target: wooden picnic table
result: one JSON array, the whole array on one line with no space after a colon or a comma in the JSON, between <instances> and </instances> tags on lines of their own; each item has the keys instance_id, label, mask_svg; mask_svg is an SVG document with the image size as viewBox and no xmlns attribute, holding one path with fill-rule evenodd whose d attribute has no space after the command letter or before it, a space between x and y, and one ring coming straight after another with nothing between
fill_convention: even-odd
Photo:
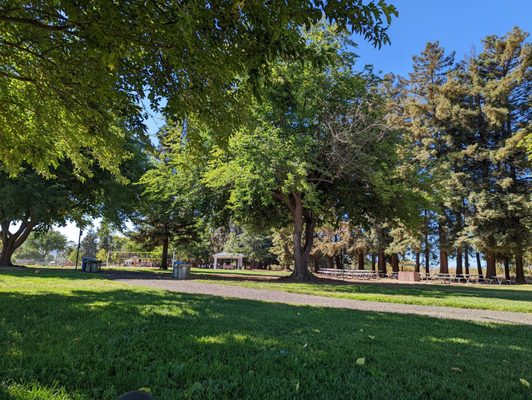
<instances>
[{"instance_id":1,"label":"wooden picnic table","mask_svg":"<svg viewBox=\"0 0 532 400\"><path fill-rule=\"evenodd\" d=\"M361 270L339 269L321 269L317 271L320 274L337 277L341 277L343 279L347 278L362 279L374 279L378 277L378 272L370 270Z\"/></svg>"}]
</instances>

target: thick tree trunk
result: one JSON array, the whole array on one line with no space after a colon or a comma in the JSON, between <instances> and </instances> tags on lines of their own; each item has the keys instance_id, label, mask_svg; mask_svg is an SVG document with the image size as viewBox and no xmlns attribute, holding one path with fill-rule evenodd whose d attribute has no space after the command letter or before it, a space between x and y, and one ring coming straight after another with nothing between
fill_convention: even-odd
<instances>
[{"instance_id":1,"label":"thick tree trunk","mask_svg":"<svg viewBox=\"0 0 532 400\"><path fill-rule=\"evenodd\" d=\"M363 250L359 250L358 253L358 269L360 270L364 270L365 268L365 261L364 252Z\"/></svg>"},{"instance_id":2,"label":"thick tree trunk","mask_svg":"<svg viewBox=\"0 0 532 400\"><path fill-rule=\"evenodd\" d=\"M294 270L290 277L297 281L309 281L312 279L312 275L308 268L308 263L314 237L314 225L315 223L311 212L303 207L301 196L300 194L293 195L293 206L291 209L294 222L293 240L294 244L294 255L295 265Z\"/></svg>"},{"instance_id":3,"label":"thick tree trunk","mask_svg":"<svg viewBox=\"0 0 532 400\"><path fill-rule=\"evenodd\" d=\"M392 271L394 272L398 272L399 270L399 258L397 253L392 253L391 257L391 261Z\"/></svg>"},{"instance_id":4,"label":"thick tree trunk","mask_svg":"<svg viewBox=\"0 0 532 400\"><path fill-rule=\"evenodd\" d=\"M386 273L386 258L384 250L385 249L379 248L378 253L378 268L379 272L384 273Z\"/></svg>"},{"instance_id":5,"label":"thick tree trunk","mask_svg":"<svg viewBox=\"0 0 532 400\"><path fill-rule=\"evenodd\" d=\"M466 245L464 248L464 260L465 274L469 275L470 274L469 263L469 247Z\"/></svg>"},{"instance_id":6,"label":"thick tree trunk","mask_svg":"<svg viewBox=\"0 0 532 400\"><path fill-rule=\"evenodd\" d=\"M463 262L462 247L460 246L458 246L456 254L456 275L459 276L463 275Z\"/></svg>"},{"instance_id":7,"label":"thick tree trunk","mask_svg":"<svg viewBox=\"0 0 532 400\"><path fill-rule=\"evenodd\" d=\"M333 257L329 256L327 256L328 267L329 269L333 269L334 267L334 261Z\"/></svg>"},{"instance_id":8,"label":"thick tree trunk","mask_svg":"<svg viewBox=\"0 0 532 400\"><path fill-rule=\"evenodd\" d=\"M342 269L344 268L342 260L342 257L339 255L337 255L334 257L337 269Z\"/></svg>"},{"instance_id":9,"label":"thick tree trunk","mask_svg":"<svg viewBox=\"0 0 532 400\"><path fill-rule=\"evenodd\" d=\"M0 223L1 230L0 233L2 244L2 249L0 252L0 266L13 266L12 259L13 254L25 241L36 225L33 221L29 221L29 217L22 222L19 228L16 232L12 233L9 230L11 223L9 220L5 220Z\"/></svg>"},{"instance_id":10,"label":"thick tree trunk","mask_svg":"<svg viewBox=\"0 0 532 400\"><path fill-rule=\"evenodd\" d=\"M480 278L483 278L483 273L481 261L480 257L480 253L478 252L476 252L476 256L477 268L478 274Z\"/></svg>"},{"instance_id":11,"label":"thick tree trunk","mask_svg":"<svg viewBox=\"0 0 532 400\"><path fill-rule=\"evenodd\" d=\"M168 268L168 252L169 242L169 238L168 236L164 236L162 246L162 253L160 269L165 270L169 269Z\"/></svg>"},{"instance_id":12,"label":"thick tree trunk","mask_svg":"<svg viewBox=\"0 0 532 400\"><path fill-rule=\"evenodd\" d=\"M516 280L517 285L518 284L524 284L526 283L525 274L524 276L523 256L522 251L520 248L516 250L515 255Z\"/></svg>"},{"instance_id":13,"label":"thick tree trunk","mask_svg":"<svg viewBox=\"0 0 532 400\"><path fill-rule=\"evenodd\" d=\"M510 270L509 261L509 257L505 255L503 259L504 270L505 274L505 279L510 280Z\"/></svg>"},{"instance_id":14,"label":"thick tree trunk","mask_svg":"<svg viewBox=\"0 0 532 400\"><path fill-rule=\"evenodd\" d=\"M377 254L373 253L371 255L371 267L372 271L375 271L376 267L376 255Z\"/></svg>"},{"instance_id":15,"label":"thick tree trunk","mask_svg":"<svg viewBox=\"0 0 532 400\"><path fill-rule=\"evenodd\" d=\"M487 265L486 272L486 277L489 278L496 276L496 258L494 253L490 251L489 250L486 254Z\"/></svg>"},{"instance_id":16,"label":"thick tree trunk","mask_svg":"<svg viewBox=\"0 0 532 400\"><path fill-rule=\"evenodd\" d=\"M0 253L0 266L12 266L13 264L11 260L13 255L14 251L12 248L12 241L8 242L3 241L2 246L2 250Z\"/></svg>"},{"instance_id":17,"label":"thick tree trunk","mask_svg":"<svg viewBox=\"0 0 532 400\"><path fill-rule=\"evenodd\" d=\"M440 273L443 274L449 274L448 263L447 240L444 228L441 221L438 226L439 239L440 243L439 243Z\"/></svg>"},{"instance_id":18,"label":"thick tree trunk","mask_svg":"<svg viewBox=\"0 0 532 400\"><path fill-rule=\"evenodd\" d=\"M420 272L420 254L421 253L417 252L415 254L415 272Z\"/></svg>"}]
</instances>

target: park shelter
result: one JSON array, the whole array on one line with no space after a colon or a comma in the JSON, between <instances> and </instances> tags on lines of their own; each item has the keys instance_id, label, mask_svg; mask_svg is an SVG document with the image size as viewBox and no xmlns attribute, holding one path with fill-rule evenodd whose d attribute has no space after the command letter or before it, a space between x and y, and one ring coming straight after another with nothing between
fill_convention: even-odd
<instances>
[{"instance_id":1,"label":"park shelter","mask_svg":"<svg viewBox=\"0 0 532 400\"><path fill-rule=\"evenodd\" d=\"M217 269L219 261L231 260L236 260L237 262L237 268L242 270L243 266L243 261L244 255L239 253L220 252L213 255L214 261L214 269Z\"/></svg>"}]
</instances>

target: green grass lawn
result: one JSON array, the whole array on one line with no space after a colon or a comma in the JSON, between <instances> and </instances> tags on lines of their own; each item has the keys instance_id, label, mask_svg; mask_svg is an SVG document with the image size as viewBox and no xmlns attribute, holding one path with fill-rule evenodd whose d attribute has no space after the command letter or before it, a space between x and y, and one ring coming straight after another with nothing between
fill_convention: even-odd
<instances>
[{"instance_id":1,"label":"green grass lawn","mask_svg":"<svg viewBox=\"0 0 532 400\"><path fill-rule=\"evenodd\" d=\"M410 304L454 307L459 308L482 309L532 313L532 285L526 285L498 286L454 284L450 285L434 284L387 284L376 281L364 282L353 282L338 284L312 283L314 284L295 283L280 281L257 281L241 279L228 279L222 276L218 279L201 271L196 271L194 277L207 283L219 283L271 290L278 290L290 292L351 299Z\"/></svg>"},{"instance_id":2,"label":"green grass lawn","mask_svg":"<svg viewBox=\"0 0 532 400\"><path fill-rule=\"evenodd\" d=\"M254 270L218 270L193 268L192 273L193 278L209 283L219 283L271 290L278 290L297 293L360 300L436 306L443 306L459 308L496 310L532 313L532 285L513 285L435 284L393 284L376 281L340 282L340 284L315 283L311 284L292 283L284 281L279 281L273 278L287 276L290 272L282 271ZM117 267L104 267L102 271L120 271L143 274L170 275L171 270L163 271L153 268Z\"/></svg>"},{"instance_id":3,"label":"green grass lawn","mask_svg":"<svg viewBox=\"0 0 532 400\"><path fill-rule=\"evenodd\" d=\"M532 331L531 327L448 321L416 316L372 313L215 298L135 288L103 279L101 275L91 275L73 271L26 270L0 272L0 399L115 399L118 394L132 389L145 388L151 390L156 399L402 399L531 399L532 391L520 382L520 378L532 381ZM356 365L357 358L365 358L365 365Z\"/></svg>"},{"instance_id":4,"label":"green grass lawn","mask_svg":"<svg viewBox=\"0 0 532 400\"><path fill-rule=\"evenodd\" d=\"M260 269L246 270L205 269L201 268L191 268L192 273L203 275L228 275L251 276L281 277L290 275L290 272L284 271L273 271ZM171 274L171 269L165 270L161 270L157 268L135 267L117 267L111 266L102 268L103 271L117 271L138 272L142 272L158 274Z\"/></svg>"}]
</instances>

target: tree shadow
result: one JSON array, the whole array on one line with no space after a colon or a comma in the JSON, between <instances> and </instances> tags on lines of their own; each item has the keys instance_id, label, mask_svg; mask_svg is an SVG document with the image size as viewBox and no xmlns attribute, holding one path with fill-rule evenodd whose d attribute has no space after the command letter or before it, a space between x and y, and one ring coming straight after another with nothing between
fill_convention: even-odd
<instances>
[{"instance_id":1,"label":"tree shadow","mask_svg":"<svg viewBox=\"0 0 532 400\"><path fill-rule=\"evenodd\" d=\"M299 283L284 277L240 276L227 276L217 275L211 276L192 274L192 279L226 282L256 282L269 284L271 289L283 285L299 286L303 288L311 285L316 289L347 294L354 293L380 294L387 295L402 295L437 298L444 298L457 295L467 297L487 298L526 301L532 301L532 290L514 288L510 289L504 289L485 286L465 286L465 284L448 285L440 284L426 284L388 283L377 280L373 281L349 281L331 278L318 277L310 282Z\"/></svg>"},{"instance_id":2,"label":"tree shadow","mask_svg":"<svg viewBox=\"0 0 532 400\"><path fill-rule=\"evenodd\" d=\"M513 289L504 289L497 287L490 287L485 285L479 286L474 286L463 284L415 284L385 283L377 281L363 281L359 282L330 279L322 279L315 283L331 290L348 293L353 292L383 294L408 295L426 297L433 297L442 298L456 295L470 297L488 298L514 300L532 301L532 290L512 288Z\"/></svg>"},{"instance_id":3,"label":"tree shadow","mask_svg":"<svg viewBox=\"0 0 532 400\"><path fill-rule=\"evenodd\" d=\"M35 385L51 394L48 398L61 391L76 399L115 399L119 393L144 387L151 389L156 399L262 399L357 398L382 399L429 398L433 399L460 398L496 399L521 398L527 394L516 379L527 376L532 359L530 328L523 326L488 325L415 316L298 306L157 291L96 288L92 290L74 290L67 295L53 294L0 293L0 397L8 399L24 399L24 391L17 395L16 384ZM367 364L358 367L354 360L363 356Z\"/></svg>"}]
</instances>

